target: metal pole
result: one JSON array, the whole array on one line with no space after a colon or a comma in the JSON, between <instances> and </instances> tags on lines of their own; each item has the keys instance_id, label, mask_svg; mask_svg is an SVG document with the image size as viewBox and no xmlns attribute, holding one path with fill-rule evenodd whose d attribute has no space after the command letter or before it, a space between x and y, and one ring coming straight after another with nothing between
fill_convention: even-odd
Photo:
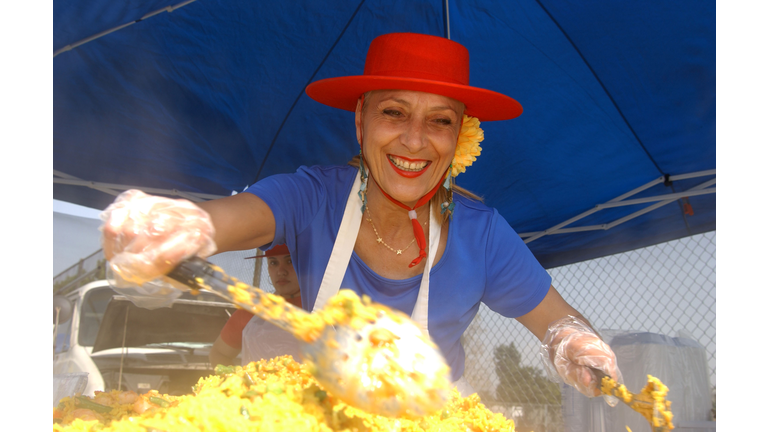
<instances>
[{"instance_id":1,"label":"metal pole","mask_svg":"<svg viewBox=\"0 0 768 432\"><path fill-rule=\"evenodd\" d=\"M445 0L445 22L447 39L451 39L450 33L450 29L449 8L449 1Z\"/></svg>"},{"instance_id":2,"label":"metal pole","mask_svg":"<svg viewBox=\"0 0 768 432\"><path fill-rule=\"evenodd\" d=\"M127 325L129 310L130 309L126 308L126 313L124 325L122 342L121 349L121 355L119 373L119 377L117 390L121 392L122 380L123 366L124 362L125 350L125 342L127 329Z\"/></svg>"},{"instance_id":3,"label":"metal pole","mask_svg":"<svg viewBox=\"0 0 768 432\"><path fill-rule=\"evenodd\" d=\"M58 333L59 319L61 308L62 307L57 306L55 307L56 315L55 324L54 328L53 345L53 354L55 358L56 350L56 340Z\"/></svg>"},{"instance_id":4,"label":"metal pole","mask_svg":"<svg viewBox=\"0 0 768 432\"><path fill-rule=\"evenodd\" d=\"M175 190L157 188L115 184L96 182L78 179L58 171L54 171L54 175L67 176L66 178L53 178L53 184L61 184L87 187L101 191L114 196L120 195L121 191L132 189L138 189L149 194L157 194L171 196L178 196L183 197L192 201L198 202L210 199L222 198L229 195L220 195L201 193L188 192Z\"/></svg>"},{"instance_id":5,"label":"metal pole","mask_svg":"<svg viewBox=\"0 0 768 432\"><path fill-rule=\"evenodd\" d=\"M71 50L79 46L102 37L153 16L163 12L171 13L175 10L185 6L190 3L191 3L197 0L188 0L175 5L167 6L149 13L136 20L123 24L101 32L76 42L65 46L53 52L54 58L61 53Z\"/></svg>"}]
</instances>

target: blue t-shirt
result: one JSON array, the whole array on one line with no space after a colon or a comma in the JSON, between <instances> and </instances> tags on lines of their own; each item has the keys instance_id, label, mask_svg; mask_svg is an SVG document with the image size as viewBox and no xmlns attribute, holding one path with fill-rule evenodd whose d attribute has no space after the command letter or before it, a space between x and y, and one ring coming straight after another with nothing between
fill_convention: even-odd
<instances>
[{"instance_id":1,"label":"blue t-shirt","mask_svg":"<svg viewBox=\"0 0 768 432\"><path fill-rule=\"evenodd\" d=\"M534 257L521 239L497 211L477 201L454 194L455 209L449 227L447 244L443 256L431 269L428 311L428 330L451 367L454 380L462 376L464 368L464 351L459 339L476 314L481 302L505 317L516 317L526 314L541 302L551 285L551 278ZM280 174L265 179L245 190L263 199L274 214L276 225L274 244L287 244L301 289L302 305L307 310L312 310L340 226L348 195L359 170L350 166L315 167L299 167L296 174ZM386 279L375 273L353 252L341 287L351 289L360 295L366 294L374 301L411 315L421 283L421 275L402 280Z\"/></svg>"}]
</instances>

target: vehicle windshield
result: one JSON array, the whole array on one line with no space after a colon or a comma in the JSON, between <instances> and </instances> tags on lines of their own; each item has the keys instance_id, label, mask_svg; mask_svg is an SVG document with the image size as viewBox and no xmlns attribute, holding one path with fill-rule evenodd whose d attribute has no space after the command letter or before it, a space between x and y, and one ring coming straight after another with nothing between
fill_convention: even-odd
<instances>
[{"instance_id":1,"label":"vehicle windshield","mask_svg":"<svg viewBox=\"0 0 768 432\"><path fill-rule=\"evenodd\" d=\"M113 296L118 295L109 286L88 291L83 299L80 314L80 319L78 337L78 345L91 347L94 346L105 311ZM202 292L195 296L185 291L180 298L189 300L223 302L221 298L211 293ZM194 342L180 342L178 343L156 344L158 346L162 345L193 349L205 346Z\"/></svg>"},{"instance_id":2,"label":"vehicle windshield","mask_svg":"<svg viewBox=\"0 0 768 432\"><path fill-rule=\"evenodd\" d=\"M109 302L115 293L110 287L105 287L92 290L86 293L81 305L79 331L78 336L78 343L82 346L93 346L95 342L104 313Z\"/></svg>"}]
</instances>

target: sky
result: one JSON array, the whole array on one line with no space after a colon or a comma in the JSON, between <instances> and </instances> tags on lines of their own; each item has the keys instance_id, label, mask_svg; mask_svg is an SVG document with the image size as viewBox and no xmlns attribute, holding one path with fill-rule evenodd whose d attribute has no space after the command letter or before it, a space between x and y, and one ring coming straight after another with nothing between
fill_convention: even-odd
<instances>
[{"instance_id":1,"label":"sky","mask_svg":"<svg viewBox=\"0 0 768 432\"><path fill-rule=\"evenodd\" d=\"M75 216L91 219L99 219L99 216L102 210L95 209L54 199L53 202L53 211L59 213Z\"/></svg>"},{"instance_id":2,"label":"sky","mask_svg":"<svg viewBox=\"0 0 768 432\"><path fill-rule=\"evenodd\" d=\"M87 257L101 248L99 227L101 223L99 217L100 211L81 206L60 201L53 200L53 272L54 276L65 270L71 266L77 264L80 259Z\"/></svg>"}]
</instances>

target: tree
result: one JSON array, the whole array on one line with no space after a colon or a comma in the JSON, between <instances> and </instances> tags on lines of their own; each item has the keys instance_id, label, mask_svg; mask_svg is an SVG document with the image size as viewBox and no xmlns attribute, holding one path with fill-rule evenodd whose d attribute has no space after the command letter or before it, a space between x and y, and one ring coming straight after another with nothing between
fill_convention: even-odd
<instances>
[{"instance_id":1,"label":"tree","mask_svg":"<svg viewBox=\"0 0 768 432\"><path fill-rule=\"evenodd\" d=\"M560 386L549 381L542 370L534 367L521 365L521 355L513 343L509 344L497 346L494 350L494 358L495 370L500 382L496 389L496 399L504 405L522 408L522 411L514 417L516 430L538 432L563 431L562 412L560 405Z\"/></svg>"},{"instance_id":2,"label":"tree","mask_svg":"<svg viewBox=\"0 0 768 432\"><path fill-rule=\"evenodd\" d=\"M521 356L514 344L511 342L507 345L501 345L494 348L494 358L495 370L500 382L496 390L496 397L499 401L511 404L560 404L560 390L559 385L550 381L541 369L529 366L521 366Z\"/></svg>"},{"instance_id":3,"label":"tree","mask_svg":"<svg viewBox=\"0 0 768 432\"><path fill-rule=\"evenodd\" d=\"M490 400L485 396L494 393L495 387L489 376L490 375L489 364L490 351L487 347L488 332L483 325L481 315L478 313L460 338L465 351L465 367L463 376L478 394L483 402L487 402Z\"/></svg>"}]
</instances>

